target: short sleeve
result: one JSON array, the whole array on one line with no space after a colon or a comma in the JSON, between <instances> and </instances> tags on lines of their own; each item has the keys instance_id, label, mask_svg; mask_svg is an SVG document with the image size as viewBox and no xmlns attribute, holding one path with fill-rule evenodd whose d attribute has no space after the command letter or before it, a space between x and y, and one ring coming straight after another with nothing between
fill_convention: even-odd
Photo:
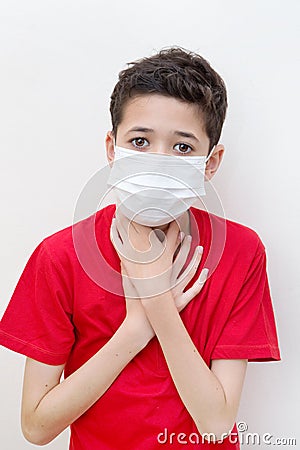
<instances>
[{"instance_id":1,"label":"short sleeve","mask_svg":"<svg viewBox=\"0 0 300 450\"><path fill-rule=\"evenodd\" d=\"M212 353L211 359L247 359L250 361L268 361L281 360L280 356L275 319L270 292L266 268L266 256L264 247L261 243L248 271L246 278L234 303L234 305L214 349Z\"/></svg>"},{"instance_id":2,"label":"short sleeve","mask_svg":"<svg viewBox=\"0 0 300 450\"><path fill-rule=\"evenodd\" d=\"M68 287L63 269L54 259L44 239L36 248L31 255L23 271L0 323L0 344L12 350L47 364L58 365L66 362L74 341L74 334L72 322L72 310L71 293Z\"/></svg>"}]
</instances>

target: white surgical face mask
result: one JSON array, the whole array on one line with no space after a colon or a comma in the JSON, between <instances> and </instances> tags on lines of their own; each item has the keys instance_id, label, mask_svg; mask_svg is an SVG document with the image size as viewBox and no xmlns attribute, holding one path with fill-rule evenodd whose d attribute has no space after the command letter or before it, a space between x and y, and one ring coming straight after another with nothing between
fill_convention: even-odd
<instances>
[{"instance_id":1,"label":"white surgical face mask","mask_svg":"<svg viewBox=\"0 0 300 450\"><path fill-rule=\"evenodd\" d=\"M208 156L178 156L150 153L127 149L115 145L115 157L108 180L108 186L112 188L116 196L117 206L127 218L143 225L153 227L166 224L176 219L189 209L197 200L201 196L205 195L204 181L206 164L213 151L214 147Z\"/></svg>"}]
</instances>

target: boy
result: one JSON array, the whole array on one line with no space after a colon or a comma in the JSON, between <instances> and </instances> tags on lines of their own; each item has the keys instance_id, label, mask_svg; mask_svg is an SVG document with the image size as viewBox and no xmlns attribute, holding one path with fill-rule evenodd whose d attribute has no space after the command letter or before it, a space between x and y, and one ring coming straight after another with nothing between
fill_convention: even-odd
<instances>
[{"instance_id":1,"label":"boy","mask_svg":"<svg viewBox=\"0 0 300 450\"><path fill-rule=\"evenodd\" d=\"M195 198L204 194L204 171L207 181L213 177L223 157L224 147L218 143L227 108L226 90L222 79L201 56L176 46L135 62L121 73L111 97L112 130L106 136L107 157L111 168L109 183L115 190L117 202L98 211L94 215L43 240L33 252L22 274L1 322L0 343L26 356L22 403L22 430L27 440L38 445L46 444L71 425L70 450L126 449L135 450L158 449L163 445L172 448L210 448L215 446L226 449L239 449L235 423L248 361L280 360L274 318L267 279L265 250L257 234L248 228L193 207ZM89 235L92 227L100 252L111 270L98 265L90 246Z\"/></svg>"}]
</instances>

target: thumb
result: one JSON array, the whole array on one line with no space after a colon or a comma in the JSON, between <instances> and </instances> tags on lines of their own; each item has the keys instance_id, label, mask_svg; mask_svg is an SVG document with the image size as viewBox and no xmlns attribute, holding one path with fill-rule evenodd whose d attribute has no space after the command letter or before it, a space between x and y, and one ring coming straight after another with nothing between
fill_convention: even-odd
<instances>
[{"instance_id":1,"label":"thumb","mask_svg":"<svg viewBox=\"0 0 300 450\"><path fill-rule=\"evenodd\" d=\"M123 262L121 260L120 265L121 269L121 273L127 275L128 277L128 274L125 266Z\"/></svg>"},{"instance_id":2,"label":"thumb","mask_svg":"<svg viewBox=\"0 0 300 450\"><path fill-rule=\"evenodd\" d=\"M178 224L176 220L175 220L171 222L167 230L166 235L166 241L167 239L166 245L171 251L175 250L178 244L179 241L180 243L180 230Z\"/></svg>"}]
</instances>

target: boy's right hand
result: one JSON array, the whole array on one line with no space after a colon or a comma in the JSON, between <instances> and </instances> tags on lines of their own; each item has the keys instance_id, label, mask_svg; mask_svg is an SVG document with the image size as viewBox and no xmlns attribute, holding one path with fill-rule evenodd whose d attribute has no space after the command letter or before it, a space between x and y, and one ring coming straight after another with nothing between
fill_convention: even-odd
<instances>
[{"instance_id":1,"label":"boy's right hand","mask_svg":"<svg viewBox=\"0 0 300 450\"><path fill-rule=\"evenodd\" d=\"M155 334L151 325L147 317L144 309L137 292L126 271L125 266L121 263L121 269L122 281L126 306L126 312L125 325L129 325L130 332L134 332L138 339L141 339L141 345L144 346L153 338Z\"/></svg>"},{"instance_id":2,"label":"boy's right hand","mask_svg":"<svg viewBox=\"0 0 300 450\"><path fill-rule=\"evenodd\" d=\"M195 274L201 261L203 248L196 247L194 254L189 264L183 272L182 271L187 259L190 250L191 242L191 235L183 237L179 251L172 265L172 292L177 309L180 313L201 290L207 278L208 269L203 269L199 278L195 280L194 284L185 292L183 292L185 288ZM126 324L130 326L130 331L135 333L141 340L142 347L145 345L154 337L155 333L148 319L134 284L132 283L124 265L121 260L121 269L122 281L126 305Z\"/></svg>"}]
</instances>

